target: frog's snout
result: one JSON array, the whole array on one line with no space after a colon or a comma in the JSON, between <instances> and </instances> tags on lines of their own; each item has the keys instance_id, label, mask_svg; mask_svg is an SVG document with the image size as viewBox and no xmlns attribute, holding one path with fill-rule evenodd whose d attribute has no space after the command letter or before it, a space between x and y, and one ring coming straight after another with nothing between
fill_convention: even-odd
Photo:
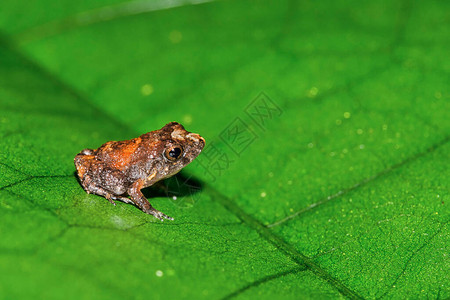
<instances>
[{"instance_id":1,"label":"frog's snout","mask_svg":"<svg viewBox=\"0 0 450 300\"><path fill-rule=\"evenodd\" d=\"M198 143L202 145L202 149L205 145L205 143L206 143L204 138L198 134L192 133L191 133L186 136L192 141Z\"/></svg>"}]
</instances>

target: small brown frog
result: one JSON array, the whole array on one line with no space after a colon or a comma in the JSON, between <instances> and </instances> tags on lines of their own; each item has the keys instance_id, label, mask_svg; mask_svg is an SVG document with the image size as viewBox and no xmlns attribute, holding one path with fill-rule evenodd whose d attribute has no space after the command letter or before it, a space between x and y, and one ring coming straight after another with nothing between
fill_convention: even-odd
<instances>
[{"instance_id":1,"label":"small brown frog","mask_svg":"<svg viewBox=\"0 0 450 300\"><path fill-rule=\"evenodd\" d=\"M204 147L205 141L200 135L186 131L182 125L176 122L171 122L159 130L149 132L131 140L107 142L97 149L84 149L75 157L74 161L80 181L86 192L103 196L115 205L114 199L134 204L146 213L150 214L161 220L167 219L174 220L152 207L141 191L141 189L150 186L159 181L169 177L177 173L196 158Z\"/></svg>"}]
</instances>

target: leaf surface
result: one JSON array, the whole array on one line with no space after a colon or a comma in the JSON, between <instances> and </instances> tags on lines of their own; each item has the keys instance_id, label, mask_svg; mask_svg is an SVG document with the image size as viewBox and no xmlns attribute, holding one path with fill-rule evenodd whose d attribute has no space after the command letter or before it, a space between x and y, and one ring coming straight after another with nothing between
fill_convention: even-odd
<instances>
[{"instance_id":1,"label":"leaf surface","mask_svg":"<svg viewBox=\"0 0 450 300\"><path fill-rule=\"evenodd\" d=\"M16 1L5 1L0 12L0 140L0 265L1 271L0 298L215 298L335 298L429 298L444 299L449 297L449 168L450 110L448 85L450 68L446 54L449 44L448 2L442 1L386 1L382 3L265 1L222 1L193 5L189 2L131 1L72 2L68 5L49 3L45 14L38 6L18 11ZM128 139L160 127L171 121L178 121L206 138L208 148L179 175L167 182L173 199L153 189L145 190L153 206L176 219L163 223L127 204L119 203L115 207L101 197L86 194L76 180L73 158L81 149L98 147L106 141Z\"/></svg>"}]
</instances>

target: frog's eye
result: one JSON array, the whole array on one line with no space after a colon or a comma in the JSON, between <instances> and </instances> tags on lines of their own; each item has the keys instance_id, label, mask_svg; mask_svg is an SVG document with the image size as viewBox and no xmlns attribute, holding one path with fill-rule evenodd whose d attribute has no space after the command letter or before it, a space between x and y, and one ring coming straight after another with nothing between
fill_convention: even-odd
<instances>
[{"instance_id":1,"label":"frog's eye","mask_svg":"<svg viewBox=\"0 0 450 300\"><path fill-rule=\"evenodd\" d=\"M183 150L181 146L177 145L176 146L172 146L168 148L166 148L165 153L165 157L170 160L173 161L174 161L180 158L183 152Z\"/></svg>"}]
</instances>

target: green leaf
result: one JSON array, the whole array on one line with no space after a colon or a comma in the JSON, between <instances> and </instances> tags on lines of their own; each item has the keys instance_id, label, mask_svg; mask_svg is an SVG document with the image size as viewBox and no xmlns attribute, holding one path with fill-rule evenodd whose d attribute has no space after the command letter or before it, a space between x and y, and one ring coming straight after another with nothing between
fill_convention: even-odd
<instances>
[{"instance_id":1,"label":"green leaf","mask_svg":"<svg viewBox=\"0 0 450 300\"><path fill-rule=\"evenodd\" d=\"M108 298L214 299L283 298L433 298L450 298L449 223L450 96L449 91L449 3L444 1L384 1L380 2L292 1L224 1L200 3L185 1L52 1L19 5L16 0L3 1L0 13L0 290L0 299L35 298ZM175 218L174 222L161 222L131 205L119 203L115 207L99 196L86 194L77 181L72 158L83 148L96 148L106 141L128 139L163 126L170 121L178 121L206 138L208 148L178 176L167 181L169 196L150 188L145 191L154 207Z\"/></svg>"}]
</instances>

